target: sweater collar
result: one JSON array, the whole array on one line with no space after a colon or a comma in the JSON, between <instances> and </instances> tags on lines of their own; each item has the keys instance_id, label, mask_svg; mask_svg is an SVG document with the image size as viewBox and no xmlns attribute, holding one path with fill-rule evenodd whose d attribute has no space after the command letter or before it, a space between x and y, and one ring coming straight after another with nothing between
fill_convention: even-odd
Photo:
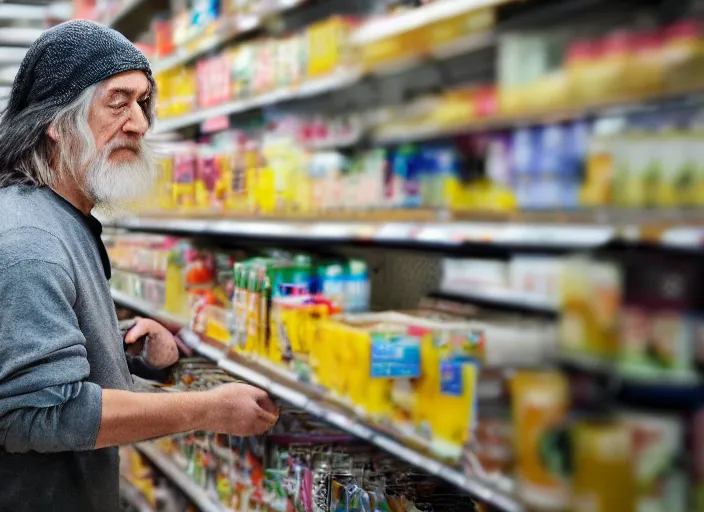
<instances>
[{"instance_id":1,"label":"sweater collar","mask_svg":"<svg viewBox=\"0 0 704 512\"><path fill-rule=\"evenodd\" d=\"M101 236L103 229L102 223L92 215L86 215L62 196L51 189L48 189L53 196L58 199L63 208L79 219L92 235L96 243L101 259L103 265L103 269L107 279L110 280L111 276L111 266L107 252Z\"/></svg>"}]
</instances>

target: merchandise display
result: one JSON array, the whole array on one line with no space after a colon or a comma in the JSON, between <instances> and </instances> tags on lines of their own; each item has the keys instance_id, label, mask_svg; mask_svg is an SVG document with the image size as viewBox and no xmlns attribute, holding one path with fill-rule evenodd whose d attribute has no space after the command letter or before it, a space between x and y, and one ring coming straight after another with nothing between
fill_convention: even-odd
<instances>
[{"instance_id":1,"label":"merchandise display","mask_svg":"<svg viewBox=\"0 0 704 512\"><path fill-rule=\"evenodd\" d=\"M569 415L586 407L604 408L573 395L571 374L538 369L565 360L594 362L636 382L677 382L697 386L696 321L699 315L695 279L684 280L699 267L660 263L661 275L650 273L654 282L677 283L678 296L658 297L655 286L642 287L642 265L653 265L652 258L629 258L619 261L582 256L553 257L517 255L509 261L444 259L437 293L420 301L416 309L370 313L369 266L364 261L309 254L288 254L280 250L221 250L196 246L185 240L145 235L119 235L112 239L109 250L116 269L112 288L145 304L154 315L176 315L200 337L207 352L297 388L313 400L328 402L359 422L492 486L508 486L521 502L540 510L577 509L597 499L606 511L617 505L636 510L685 510L696 498L694 458L683 467L685 424L681 419L628 408L626 404L574 422ZM461 289L469 289L481 302L482 290L506 291L554 305L554 310L538 315L498 310L461 301ZM175 378L198 389L232 379L222 367L196 378L175 372ZM643 338L656 344L651 349L632 339L632 315L643 310L654 334ZM148 291L158 275L165 295L156 298ZM654 338L664 328L679 335ZM649 303L643 293L654 294Z\"/></svg>"},{"instance_id":2,"label":"merchandise display","mask_svg":"<svg viewBox=\"0 0 704 512\"><path fill-rule=\"evenodd\" d=\"M191 511L186 501L172 495L159 477L164 468L188 482L185 491L196 503L214 510L221 506L221 510L300 511L353 510L413 512L443 506L447 510L467 510L467 499L439 482L426 482L424 489L415 486L421 476L387 455L377 452L319 421L292 408L283 406L279 423L265 438L237 438L206 433L195 433L167 438L122 450L122 473L124 478L140 491L151 506L166 506L169 511ZM234 380L206 360L192 359L179 362L167 389L189 390L210 388L220 383Z\"/></svg>"},{"instance_id":3,"label":"merchandise display","mask_svg":"<svg viewBox=\"0 0 704 512\"><path fill-rule=\"evenodd\" d=\"M78 0L77 15L105 21L133 40L149 56L158 88L156 120L147 138L158 158L156 186L105 224L104 237L112 265L111 289L117 305L167 324L196 355L179 360L166 384L143 383L152 393L203 389L241 380L266 390L283 408L279 424L265 436L244 440L198 431L125 448L122 472L131 506L173 511L432 512L484 510L514 512L704 512L704 317L703 266L704 220L704 18L698 2L495 0L244 0L147 2Z\"/></svg>"},{"instance_id":4,"label":"merchandise display","mask_svg":"<svg viewBox=\"0 0 704 512\"><path fill-rule=\"evenodd\" d=\"M500 168L508 164L507 157L493 150L488 139L469 139L446 143L382 148L350 152L314 149L324 146L345 145L359 135L359 122L352 118L307 120L294 118L279 119L276 125L256 134L239 131L227 131L208 137L209 141L198 144L180 142L169 145L160 166L161 170L157 191L159 202L135 206L146 215L160 209L183 214L200 211L245 215L309 215L328 212L426 208L460 211L513 211L516 207L516 196L506 170Z\"/></svg>"}]
</instances>

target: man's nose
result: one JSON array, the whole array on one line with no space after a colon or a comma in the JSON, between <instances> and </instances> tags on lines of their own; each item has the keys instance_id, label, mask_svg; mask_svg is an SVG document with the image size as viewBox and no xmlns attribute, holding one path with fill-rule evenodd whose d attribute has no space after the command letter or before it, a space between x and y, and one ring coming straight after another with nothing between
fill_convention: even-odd
<instances>
[{"instance_id":1,"label":"man's nose","mask_svg":"<svg viewBox=\"0 0 704 512\"><path fill-rule=\"evenodd\" d=\"M147 117L141 106L136 101L131 104L130 116L129 118L123 127L123 132L136 134L141 136L145 135L149 127Z\"/></svg>"}]
</instances>

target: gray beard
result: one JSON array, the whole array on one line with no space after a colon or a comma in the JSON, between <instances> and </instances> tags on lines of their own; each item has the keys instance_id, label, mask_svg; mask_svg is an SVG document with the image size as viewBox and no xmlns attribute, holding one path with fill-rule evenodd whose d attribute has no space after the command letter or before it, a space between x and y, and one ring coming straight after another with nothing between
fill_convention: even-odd
<instances>
[{"instance_id":1,"label":"gray beard","mask_svg":"<svg viewBox=\"0 0 704 512\"><path fill-rule=\"evenodd\" d=\"M156 174L156 168L154 155L146 143L142 141L134 160L127 163L114 163L109 160L109 156L119 144L110 144L100 152L87 168L85 174L85 191L95 204L96 212L112 217L125 210L128 204L140 198L145 197L151 192Z\"/></svg>"}]
</instances>

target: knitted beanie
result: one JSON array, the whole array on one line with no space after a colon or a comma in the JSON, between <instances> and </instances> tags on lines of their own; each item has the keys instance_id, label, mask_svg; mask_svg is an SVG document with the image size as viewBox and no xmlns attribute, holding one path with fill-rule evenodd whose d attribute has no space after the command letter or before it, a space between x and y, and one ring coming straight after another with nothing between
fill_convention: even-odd
<instances>
[{"instance_id":1,"label":"knitted beanie","mask_svg":"<svg viewBox=\"0 0 704 512\"><path fill-rule=\"evenodd\" d=\"M154 83L148 59L127 39L117 31L91 21L79 20L72 20L60 24L45 31L32 45L24 58L14 81L6 113L6 120L13 117L30 106L41 105L52 110L66 106L74 100L88 87L120 73L133 70L143 71L154 88Z\"/></svg>"}]
</instances>

